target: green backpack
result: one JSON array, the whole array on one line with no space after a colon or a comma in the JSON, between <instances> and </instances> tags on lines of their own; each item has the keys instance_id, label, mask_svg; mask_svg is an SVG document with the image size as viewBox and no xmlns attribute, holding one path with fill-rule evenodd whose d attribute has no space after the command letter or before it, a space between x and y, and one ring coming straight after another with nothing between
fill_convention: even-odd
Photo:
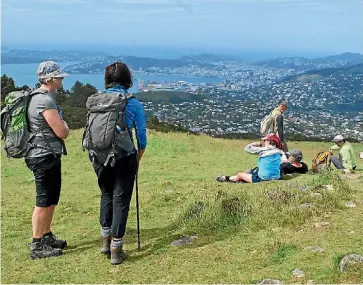
<instances>
[{"instance_id":1,"label":"green backpack","mask_svg":"<svg viewBox=\"0 0 363 285\"><path fill-rule=\"evenodd\" d=\"M4 148L8 157L17 158L25 157L31 146L32 146L30 142L34 135L43 129L41 128L34 133L30 133L28 118L28 107L32 96L43 92L38 90L35 92L30 89L23 91L15 91L8 94L5 99L5 107L2 109L0 114L1 118L1 130L2 134L1 139L5 141Z\"/></svg>"}]
</instances>

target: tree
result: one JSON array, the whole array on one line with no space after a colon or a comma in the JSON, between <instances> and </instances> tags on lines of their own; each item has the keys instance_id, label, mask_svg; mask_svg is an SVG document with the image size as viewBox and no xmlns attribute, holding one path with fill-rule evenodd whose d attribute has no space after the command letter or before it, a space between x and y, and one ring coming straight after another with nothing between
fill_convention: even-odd
<instances>
[{"instance_id":1,"label":"tree","mask_svg":"<svg viewBox=\"0 0 363 285\"><path fill-rule=\"evenodd\" d=\"M13 79L6 76L6 74L3 74L1 78L1 101L3 104L6 95L11 92L15 90L15 83Z\"/></svg>"},{"instance_id":2,"label":"tree","mask_svg":"<svg viewBox=\"0 0 363 285\"><path fill-rule=\"evenodd\" d=\"M3 107L4 102L6 95L14 91L26 90L30 88L28 87L30 86L24 85L20 87L15 86L15 81L10 77L9 77L5 74L4 73L1 77L1 107Z\"/></svg>"},{"instance_id":3,"label":"tree","mask_svg":"<svg viewBox=\"0 0 363 285\"><path fill-rule=\"evenodd\" d=\"M69 104L70 106L83 108L86 106L86 102L89 96L93 95L93 94L97 93L97 88L90 84L83 85L80 81L76 81L72 88L71 87L71 92L69 96Z\"/></svg>"}]
</instances>

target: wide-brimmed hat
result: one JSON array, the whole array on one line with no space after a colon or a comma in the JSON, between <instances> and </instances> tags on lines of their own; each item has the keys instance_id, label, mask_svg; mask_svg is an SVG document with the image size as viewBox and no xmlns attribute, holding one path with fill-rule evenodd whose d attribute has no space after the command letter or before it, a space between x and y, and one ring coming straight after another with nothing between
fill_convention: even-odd
<instances>
[{"instance_id":1,"label":"wide-brimmed hat","mask_svg":"<svg viewBox=\"0 0 363 285\"><path fill-rule=\"evenodd\" d=\"M53 61L44 61L40 63L37 70L37 74L38 78L42 79L53 78L61 78L71 75L63 71L59 65Z\"/></svg>"}]
</instances>

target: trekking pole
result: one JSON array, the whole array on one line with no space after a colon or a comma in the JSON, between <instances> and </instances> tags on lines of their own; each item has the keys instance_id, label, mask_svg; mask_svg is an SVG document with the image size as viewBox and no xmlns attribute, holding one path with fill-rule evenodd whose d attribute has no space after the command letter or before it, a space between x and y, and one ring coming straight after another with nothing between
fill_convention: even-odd
<instances>
[{"instance_id":1,"label":"trekking pole","mask_svg":"<svg viewBox=\"0 0 363 285\"><path fill-rule=\"evenodd\" d=\"M139 211L139 205L138 188L138 176L139 164L139 160L138 163L136 173L136 180L135 178L136 186L136 208L137 226L138 244L138 250L140 250L140 228Z\"/></svg>"}]
</instances>

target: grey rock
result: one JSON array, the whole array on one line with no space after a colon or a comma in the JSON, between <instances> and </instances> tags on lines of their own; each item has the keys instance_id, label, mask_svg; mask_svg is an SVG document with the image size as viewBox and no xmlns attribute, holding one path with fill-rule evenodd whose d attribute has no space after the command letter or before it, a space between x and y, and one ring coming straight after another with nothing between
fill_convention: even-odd
<instances>
[{"instance_id":1,"label":"grey rock","mask_svg":"<svg viewBox=\"0 0 363 285\"><path fill-rule=\"evenodd\" d=\"M303 192L309 191L312 187L310 186L301 185L297 187L297 189Z\"/></svg>"},{"instance_id":2,"label":"grey rock","mask_svg":"<svg viewBox=\"0 0 363 285\"><path fill-rule=\"evenodd\" d=\"M351 208L355 208L356 206L357 205L353 202L347 202L345 205L346 207Z\"/></svg>"},{"instance_id":3,"label":"grey rock","mask_svg":"<svg viewBox=\"0 0 363 285\"><path fill-rule=\"evenodd\" d=\"M339 264L339 268L341 272L347 271L351 265L362 265L363 267L363 256L361 256L357 254L350 254L343 257Z\"/></svg>"},{"instance_id":4,"label":"grey rock","mask_svg":"<svg viewBox=\"0 0 363 285\"><path fill-rule=\"evenodd\" d=\"M324 249L319 246L310 246L308 247L307 247L304 249L310 251L315 252L324 252Z\"/></svg>"},{"instance_id":5,"label":"grey rock","mask_svg":"<svg viewBox=\"0 0 363 285\"><path fill-rule=\"evenodd\" d=\"M303 278L305 275L305 273L299 269L294 269L292 272L293 276L297 278Z\"/></svg>"},{"instance_id":6,"label":"grey rock","mask_svg":"<svg viewBox=\"0 0 363 285\"><path fill-rule=\"evenodd\" d=\"M320 193L311 193L311 197L321 199L323 198L323 195Z\"/></svg>"},{"instance_id":7,"label":"grey rock","mask_svg":"<svg viewBox=\"0 0 363 285\"><path fill-rule=\"evenodd\" d=\"M299 207L304 208L312 208L313 206L313 204L311 203L303 203L305 204L300 204Z\"/></svg>"},{"instance_id":8,"label":"grey rock","mask_svg":"<svg viewBox=\"0 0 363 285\"><path fill-rule=\"evenodd\" d=\"M314 225L316 228L320 228L329 226L330 224L330 222L316 222L318 223L314 223Z\"/></svg>"},{"instance_id":9,"label":"grey rock","mask_svg":"<svg viewBox=\"0 0 363 285\"><path fill-rule=\"evenodd\" d=\"M325 190L331 191L335 190L334 189L333 185L325 185L323 186L327 189Z\"/></svg>"},{"instance_id":10,"label":"grey rock","mask_svg":"<svg viewBox=\"0 0 363 285\"><path fill-rule=\"evenodd\" d=\"M170 244L173 246L181 246L185 245L190 244L192 243L194 239L198 238L198 236L196 235L192 235L190 236L185 236L178 238L180 239L175 240Z\"/></svg>"},{"instance_id":11,"label":"grey rock","mask_svg":"<svg viewBox=\"0 0 363 285\"><path fill-rule=\"evenodd\" d=\"M258 284L283 284L280 280L272 279L265 279Z\"/></svg>"}]
</instances>

